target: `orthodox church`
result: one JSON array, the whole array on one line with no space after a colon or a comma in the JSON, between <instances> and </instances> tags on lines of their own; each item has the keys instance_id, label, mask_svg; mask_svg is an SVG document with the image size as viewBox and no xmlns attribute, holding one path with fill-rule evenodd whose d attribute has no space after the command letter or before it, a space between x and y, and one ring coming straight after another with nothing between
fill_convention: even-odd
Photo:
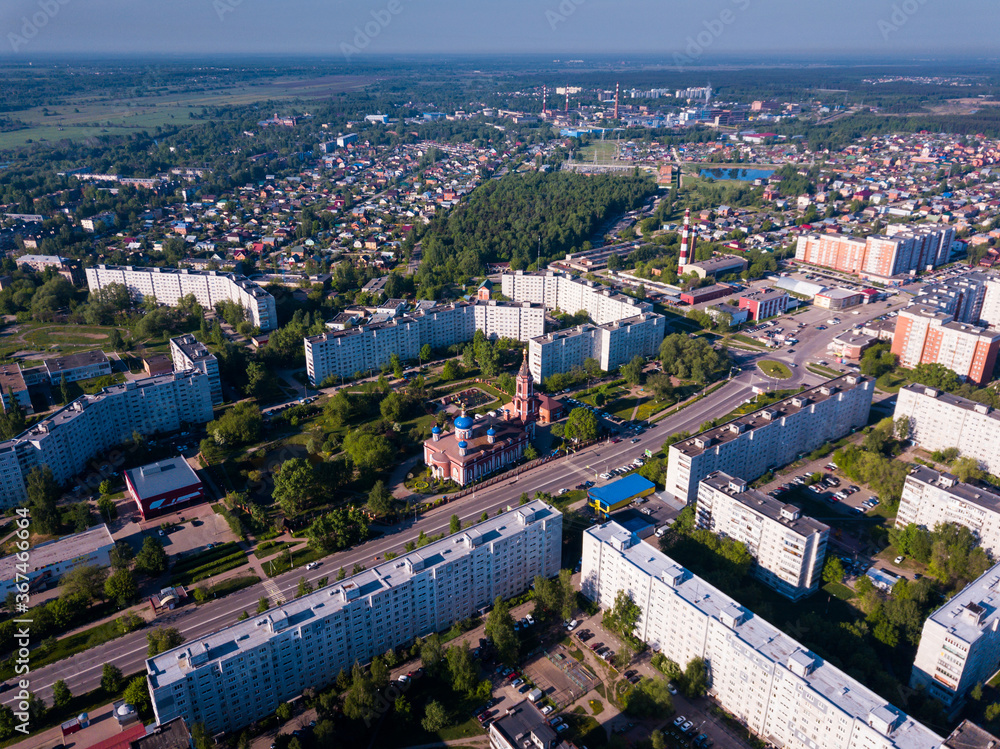
<instances>
[{"instance_id":1,"label":"orthodox church","mask_svg":"<svg viewBox=\"0 0 1000 749\"><path fill-rule=\"evenodd\" d=\"M446 432L436 425L432 430L432 437L424 443L424 461L437 479L450 479L461 486L468 484L500 471L517 461L523 454L534 435L535 424L539 414L539 399L534 390L526 353L516 380L516 391L512 402L504 406L504 416L500 418L489 415L474 419L463 413L453 421L453 431Z\"/></svg>"}]
</instances>

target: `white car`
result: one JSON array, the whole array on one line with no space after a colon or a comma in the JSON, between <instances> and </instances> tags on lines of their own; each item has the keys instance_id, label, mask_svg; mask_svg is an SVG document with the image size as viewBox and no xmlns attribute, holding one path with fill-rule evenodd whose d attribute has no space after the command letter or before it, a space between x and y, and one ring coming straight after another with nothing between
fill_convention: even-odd
<instances>
[{"instance_id":1,"label":"white car","mask_svg":"<svg viewBox=\"0 0 1000 749\"><path fill-rule=\"evenodd\" d=\"M541 710L542 715L546 715L550 714L554 710L553 706L549 705L545 705Z\"/></svg>"},{"instance_id":2,"label":"white car","mask_svg":"<svg viewBox=\"0 0 1000 749\"><path fill-rule=\"evenodd\" d=\"M579 624L578 620L574 619L567 623L566 626L567 631L571 632L576 629Z\"/></svg>"},{"instance_id":3,"label":"white car","mask_svg":"<svg viewBox=\"0 0 1000 749\"><path fill-rule=\"evenodd\" d=\"M604 473L600 474L599 478L603 480L606 480L611 478L611 474L606 472L607 473Z\"/></svg>"},{"instance_id":4,"label":"white car","mask_svg":"<svg viewBox=\"0 0 1000 749\"><path fill-rule=\"evenodd\" d=\"M894 559L894 564L898 565L902 563L904 561L905 557L902 555L898 556Z\"/></svg>"},{"instance_id":5,"label":"white car","mask_svg":"<svg viewBox=\"0 0 1000 749\"><path fill-rule=\"evenodd\" d=\"M307 562L306 569L307 571L310 570L317 568L320 564L320 562L316 561L308 563Z\"/></svg>"}]
</instances>

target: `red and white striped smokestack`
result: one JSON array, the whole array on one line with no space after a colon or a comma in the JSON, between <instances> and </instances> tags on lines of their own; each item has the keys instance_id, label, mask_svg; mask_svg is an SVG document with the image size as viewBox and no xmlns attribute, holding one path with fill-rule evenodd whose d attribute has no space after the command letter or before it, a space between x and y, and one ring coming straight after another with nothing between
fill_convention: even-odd
<instances>
[{"instance_id":1,"label":"red and white striped smokestack","mask_svg":"<svg viewBox=\"0 0 1000 749\"><path fill-rule=\"evenodd\" d=\"M542 104L542 116L544 119L547 115L546 107L547 95L547 87L543 85Z\"/></svg>"},{"instance_id":2,"label":"red and white striped smokestack","mask_svg":"<svg viewBox=\"0 0 1000 749\"><path fill-rule=\"evenodd\" d=\"M570 87L566 86L565 91L565 110L568 114L569 110L570 98L569 88Z\"/></svg>"},{"instance_id":3,"label":"red and white striped smokestack","mask_svg":"<svg viewBox=\"0 0 1000 749\"><path fill-rule=\"evenodd\" d=\"M615 104L614 113L614 119L617 120L619 119L619 102L620 84L616 82Z\"/></svg>"},{"instance_id":4,"label":"red and white striped smokestack","mask_svg":"<svg viewBox=\"0 0 1000 749\"><path fill-rule=\"evenodd\" d=\"M685 213L682 230L679 260L679 268L688 264L689 252L690 226L690 209L688 208Z\"/></svg>"}]
</instances>

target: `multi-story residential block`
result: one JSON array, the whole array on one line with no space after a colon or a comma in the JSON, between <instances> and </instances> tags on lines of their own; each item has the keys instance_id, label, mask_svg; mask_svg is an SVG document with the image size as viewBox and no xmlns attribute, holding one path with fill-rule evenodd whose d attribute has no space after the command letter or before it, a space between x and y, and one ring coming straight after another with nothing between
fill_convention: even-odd
<instances>
[{"instance_id":1,"label":"multi-story residential block","mask_svg":"<svg viewBox=\"0 0 1000 749\"><path fill-rule=\"evenodd\" d=\"M974 685L987 682L1000 667L1000 565L995 565L961 591L925 620L910 680L911 688L925 687L929 695L942 703L950 714L954 714L961 706L966 695Z\"/></svg>"},{"instance_id":2,"label":"multi-story residential block","mask_svg":"<svg viewBox=\"0 0 1000 749\"><path fill-rule=\"evenodd\" d=\"M525 302L501 302L494 300L478 300L472 304L463 302L430 307L380 323L362 325L306 338L304 342L308 375L315 386L329 377L348 377L360 372L379 369L389 362L394 352L404 361L417 359L423 344L429 344L433 348L442 348L472 340L476 331L481 329L491 340L503 337L525 341L544 333L544 306Z\"/></svg>"},{"instance_id":3,"label":"multi-story residential block","mask_svg":"<svg viewBox=\"0 0 1000 749\"><path fill-rule=\"evenodd\" d=\"M696 525L719 535L743 542L754 558L754 573L757 578L783 595L796 600L815 592L820 584L830 528L811 518L802 516L800 508L779 501L761 492L749 488L744 480L715 471L699 483L696 513Z\"/></svg>"},{"instance_id":4,"label":"multi-story residential block","mask_svg":"<svg viewBox=\"0 0 1000 749\"><path fill-rule=\"evenodd\" d=\"M32 546L27 563L14 554L0 559L0 596L6 597L9 593L18 592L18 582L27 581L31 589L44 590L57 584L63 575L79 565L110 566L110 553L115 543L105 523L84 531Z\"/></svg>"},{"instance_id":5,"label":"multi-story residential block","mask_svg":"<svg viewBox=\"0 0 1000 749\"><path fill-rule=\"evenodd\" d=\"M924 284L913 301L913 305L928 307L953 316L955 322L987 325L990 323L981 322L987 293L991 281L996 281L995 277L982 272L970 271L960 275ZM997 295L997 304L1000 304L1000 294ZM996 316L995 320L1000 323L1000 316Z\"/></svg>"},{"instance_id":6,"label":"multi-story residential block","mask_svg":"<svg viewBox=\"0 0 1000 749\"><path fill-rule=\"evenodd\" d=\"M273 712L279 704L300 694L304 688L322 688L333 681L339 671L420 637L440 631L490 605L497 597L509 598L526 590L536 575L547 577L557 574L561 563L562 515L550 506L536 500L390 561L147 660L147 679L158 725L180 716L188 723L203 722L211 733L238 729Z\"/></svg>"},{"instance_id":7,"label":"multi-story residential block","mask_svg":"<svg viewBox=\"0 0 1000 749\"><path fill-rule=\"evenodd\" d=\"M656 355L665 335L665 318L660 315L644 313L636 316L599 325L588 324L534 338L529 341L529 365L534 381L539 384L554 374L570 371L575 367L582 367L586 359L592 358L598 361L602 370L611 371L628 362L635 356L647 357Z\"/></svg>"},{"instance_id":8,"label":"multi-story residential block","mask_svg":"<svg viewBox=\"0 0 1000 749\"><path fill-rule=\"evenodd\" d=\"M992 474L1000 474L1000 452L995 448L1000 442L1000 413L988 405L962 398L923 385L909 385L899 390L893 419L909 417L912 441L928 451L944 450L953 447L957 448L963 456L974 458Z\"/></svg>"},{"instance_id":9,"label":"multi-story residential block","mask_svg":"<svg viewBox=\"0 0 1000 749\"><path fill-rule=\"evenodd\" d=\"M955 321L954 316L928 307L916 305L901 310L898 315L891 351L897 355L902 366L912 368L920 364L937 363L952 370L961 378L980 385L990 382L1000 349L1000 331L993 330Z\"/></svg>"},{"instance_id":10,"label":"multi-story residential block","mask_svg":"<svg viewBox=\"0 0 1000 749\"><path fill-rule=\"evenodd\" d=\"M930 529L944 523L954 523L968 528L976 534L980 546L995 558L1000 550L1000 494L977 486L961 483L955 476L918 465L910 473L905 480L896 521L896 528L902 528L912 523Z\"/></svg>"},{"instance_id":11,"label":"multi-story residential block","mask_svg":"<svg viewBox=\"0 0 1000 749\"><path fill-rule=\"evenodd\" d=\"M212 309L217 302L228 301L240 304L246 311L247 319L262 331L270 331L276 327L277 321L274 298L260 286L241 275L219 271L200 271L184 269L97 265L86 269L86 276L90 291L94 292L113 283L124 285L137 300L152 296L160 303L174 306L180 298L191 294L205 309Z\"/></svg>"},{"instance_id":12,"label":"multi-story residential block","mask_svg":"<svg viewBox=\"0 0 1000 749\"><path fill-rule=\"evenodd\" d=\"M666 490L689 505L696 499L699 482L711 473L720 471L752 481L771 469L790 463L799 456L865 425L869 415L875 383L865 376L844 375L753 412L674 444L669 448Z\"/></svg>"},{"instance_id":13,"label":"multi-story residential block","mask_svg":"<svg viewBox=\"0 0 1000 749\"><path fill-rule=\"evenodd\" d=\"M133 434L150 435L175 431L186 425L206 423L213 418L209 379L197 369L111 386L97 394L82 396L14 438L0 443L0 503L4 507L14 506L26 500L26 482L28 474L35 466L49 466L57 483L66 482L83 471L91 460L130 440Z\"/></svg>"},{"instance_id":14,"label":"multi-story residential block","mask_svg":"<svg viewBox=\"0 0 1000 749\"><path fill-rule=\"evenodd\" d=\"M191 369L198 369L208 376L213 405L220 405L223 401L223 395L218 362L217 358L208 350L206 346L196 339L192 333L170 339L170 352L173 365L173 371L183 371Z\"/></svg>"},{"instance_id":15,"label":"multi-story residential block","mask_svg":"<svg viewBox=\"0 0 1000 749\"><path fill-rule=\"evenodd\" d=\"M738 301L739 308L748 310L751 320L760 320L783 313L788 307L790 296L782 290L768 288L741 295Z\"/></svg>"},{"instance_id":16,"label":"multi-story residential block","mask_svg":"<svg viewBox=\"0 0 1000 749\"><path fill-rule=\"evenodd\" d=\"M0 410L6 411L12 407L15 402L28 414L33 414L33 409L28 390L18 364L5 364L0 366Z\"/></svg>"},{"instance_id":17,"label":"multi-story residential block","mask_svg":"<svg viewBox=\"0 0 1000 749\"><path fill-rule=\"evenodd\" d=\"M915 271L938 266L948 261L955 238L954 229L950 227L890 225L885 236L878 235L862 238L837 234L806 234L799 237L796 249L796 261L828 267L865 278L887 279Z\"/></svg>"},{"instance_id":18,"label":"multi-story residential block","mask_svg":"<svg viewBox=\"0 0 1000 749\"><path fill-rule=\"evenodd\" d=\"M27 266L36 271L41 272L49 268L55 268L58 273L69 281L75 286L81 286L84 280L84 272L78 260L57 256L26 254L15 259L16 264Z\"/></svg>"},{"instance_id":19,"label":"multi-story residential block","mask_svg":"<svg viewBox=\"0 0 1000 749\"><path fill-rule=\"evenodd\" d=\"M990 274L985 281L985 287L979 321L982 325L994 328L1000 327L1000 277Z\"/></svg>"},{"instance_id":20,"label":"multi-story residential block","mask_svg":"<svg viewBox=\"0 0 1000 749\"><path fill-rule=\"evenodd\" d=\"M731 598L687 570L616 523L609 522L584 532L581 578L582 593L605 608L613 604L618 591L625 591L641 609L635 635L682 666L697 657L706 660L710 677L710 695L758 736L782 749L938 749L943 739Z\"/></svg>"},{"instance_id":21,"label":"multi-story residential block","mask_svg":"<svg viewBox=\"0 0 1000 749\"><path fill-rule=\"evenodd\" d=\"M80 381L103 376L110 376L112 371L110 362L105 354L99 350L93 350L45 360L44 365L49 381L52 385L57 386L65 379L66 382Z\"/></svg>"},{"instance_id":22,"label":"multi-story residential block","mask_svg":"<svg viewBox=\"0 0 1000 749\"><path fill-rule=\"evenodd\" d=\"M531 272L517 271L513 273L503 273L501 281L501 291L507 297L516 301L525 301L542 304L549 309L558 309L571 315L586 311L594 324L598 325L634 317L643 313L653 313L652 304L616 292L600 284L558 271L547 271Z\"/></svg>"}]
</instances>

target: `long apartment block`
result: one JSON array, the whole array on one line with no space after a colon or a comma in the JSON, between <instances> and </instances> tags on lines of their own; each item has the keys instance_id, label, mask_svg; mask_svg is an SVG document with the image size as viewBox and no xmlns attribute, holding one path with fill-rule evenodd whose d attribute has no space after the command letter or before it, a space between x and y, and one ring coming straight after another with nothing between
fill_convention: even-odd
<instances>
[{"instance_id":1,"label":"long apartment block","mask_svg":"<svg viewBox=\"0 0 1000 749\"><path fill-rule=\"evenodd\" d=\"M982 548L995 558L1000 550L1000 494L977 486L960 482L955 476L918 465L910 472L904 483L896 524L896 528L903 528L911 523L932 530L939 524L954 523L970 529L975 533Z\"/></svg>"},{"instance_id":2,"label":"long apartment block","mask_svg":"<svg viewBox=\"0 0 1000 749\"><path fill-rule=\"evenodd\" d=\"M874 381L864 376L844 375L708 430L676 443L669 448L666 490L689 505L696 500L699 482L717 470L751 482L770 470L787 464L831 440L837 439L867 424L874 390Z\"/></svg>"},{"instance_id":3,"label":"long apartment block","mask_svg":"<svg viewBox=\"0 0 1000 749\"><path fill-rule=\"evenodd\" d=\"M932 452L955 447L964 456L974 458L992 474L1000 474L1000 452L996 449L1000 441L1000 413L988 405L956 396L936 389L921 385L909 385L899 389L893 418L898 420L903 417L909 417L912 440L921 447Z\"/></svg>"},{"instance_id":4,"label":"long apartment block","mask_svg":"<svg viewBox=\"0 0 1000 749\"><path fill-rule=\"evenodd\" d=\"M497 597L508 598L526 591L536 575L554 576L561 566L562 515L546 503L536 500L407 554L302 597L146 660L147 680L158 725L181 716L189 724L203 722L211 733L235 730L272 713L279 704L300 694L306 687L320 689L333 682L339 671L429 634L439 632L489 606Z\"/></svg>"},{"instance_id":5,"label":"long apartment block","mask_svg":"<svg viewBox=\"0 0 1000 749\"><path fill-rule=\"evenodd\" d=\"M130 440L133 434L151 435L179 430L185 425L206 423L213 418L209 379L199 370L187 370L124 383L106 388L98 394L82 396L14 438L0 443L0 506L11 507L27 500L26 483L28 474L36 466L48 466L57 482L64 483L84 471L91 460Z\"/></svg>"},{"instance_id":6,"label":"long apartment block","mask_svg":"<svg viewBox=\"0 0 1000 749\"><path fill-rule=\"evenodd\" d=\"M504 296L514 300L542 304L549 309L558 309L570 315L586 310L594 324L599 325L653 312L652 304L614 291L600 284L561 271L541 271L533 272L517 271L513 273L503 273L501 280L501 289Z\"/></svg>"},{"instance_id":7,"label":"long apartment block","mask_svg":"<svg viewBox=\"0 0 1000 749\"><path fill-rule=\"evenodd\" d=\"M170 339L170 353L174 371L183 371L191 369L196 369L201 371L208 377L213 405L219 405L224 401L218 362L217 358L210 352L206 346L195 338L192 333Z\"/></svg>"},{"instance_id":8,"label":"long apartment block","mask_svg":"<svg viewBox=\"0 0 1000 749\"><path fill-rule=\"evenodd\" d=\"M176 305L179 299L190 294L206 309L212 309L217 302L228 301L240 304L247 311L247 319L262 331L269 331L278 326L274 299L271 294L242 275L219 271L201 271L185 269L102 265L86 268L86 275L89 288L92 293L113 283L124 285L133 295L137 302L152 296L161 304Z\"/></svg>"},{"instance_id":9,"label":"long apartment block","mask_svg":"<svg viewBox=\"0 0 1000 749\"><path fill-rule=\"evenodd\" d=\"M938 266L948 261L955 238L954 229L950 227L891 225L887 230L887 235L874 235L866 238L837 234L806 234L798 237L795 256L797 261L826 267L867 278L888 279L915 271Z\"/></svg>"},{"instance_id":10,"label":"long apartment block","mask_svg":"<svg viewBox=\"0 0 1000 749\"><path fill-rule=\"evenodd\" d=\"M995 565L970 584L925 620L910 680L911 688L925 687L930 696L943 703L948 711L952 714L960 708L966 695L974 685L987 682L1000 667L1000 565Z\"/></svg>"},{"instance_id":11,"label":"long apartment block","mask_svg":"<svg viewBox=\"0 0 1000 749\"><path fill-rule=\"evenodd\" d=\"M891 348L892 353L897 355L902 366L912 368L920 364L937 363L955 372L960 378L982 385L990 381L1000 350L1000 331L957 321L953 315L927 306L915 305L899 311Z\"/></svg>"},{"instance_id":12,"label":"long apartment block","mask_svg":"<svg viewBox=\"0 0 1000 749\"><path fill-rule=\"evenodd\" d=\"M472 340L476 331L481 330L490 339L507 338L525 341L544 333L544 307L540 304L480 300L473 303L461 302L424 309L380 323L368 324L306 338L304 342L308 377L314 386L331 377L349 377L359 372L377 370L388 364L394 352L404 361L417 359L423 344L429 344L433 348L442 348Z\"/></svg>"},{"instance_id":13,"label":"long apartment block","mask_svg":"<svg viewBox=\"0 0 1000 749\"><path fill-rule=\"evenodd\" d=\"M535 383L539 384L552 375L569 371L576 367L582 367L588 358L597 359L602 370L611 371L628 362L635 356L648 357L656 355L665 335L665 318L661 315L642 313L636 316L599 325L586 324L568 330L558 331L531 339L528 348L529 369Z\"/></svg>"},{"instance_id":14,"label":"long apartment block","mask_svg":"<svg viewBox=\"0 0 1000 749\"><path fill-rule=\"evenodd\" d=\"M830 527L811 518L802 516L800 508L780 501L748 487L742 479L715 471L699 483L696 511L696 526L720 536L743 542L754 559L754 576L781 594L793 600L798 600L816 591L821 581Z\"/></svg>"},{"instance_id":15,"label":"long apartment block","mask_svg":"<svg viewBox=\"0 0 1000 749\"><path fill-rule=\"evenodd\" d=\"M616 523L610 522L589 529L584 533L581 581L583 594L605 608L612 606L619 590L629 594L642 611L634 634L683 667L695 657L706 660L710 677L710 695L762 739L782 749L937 749L944 739L808 649Z\"/></svg>"}]
</instances>

